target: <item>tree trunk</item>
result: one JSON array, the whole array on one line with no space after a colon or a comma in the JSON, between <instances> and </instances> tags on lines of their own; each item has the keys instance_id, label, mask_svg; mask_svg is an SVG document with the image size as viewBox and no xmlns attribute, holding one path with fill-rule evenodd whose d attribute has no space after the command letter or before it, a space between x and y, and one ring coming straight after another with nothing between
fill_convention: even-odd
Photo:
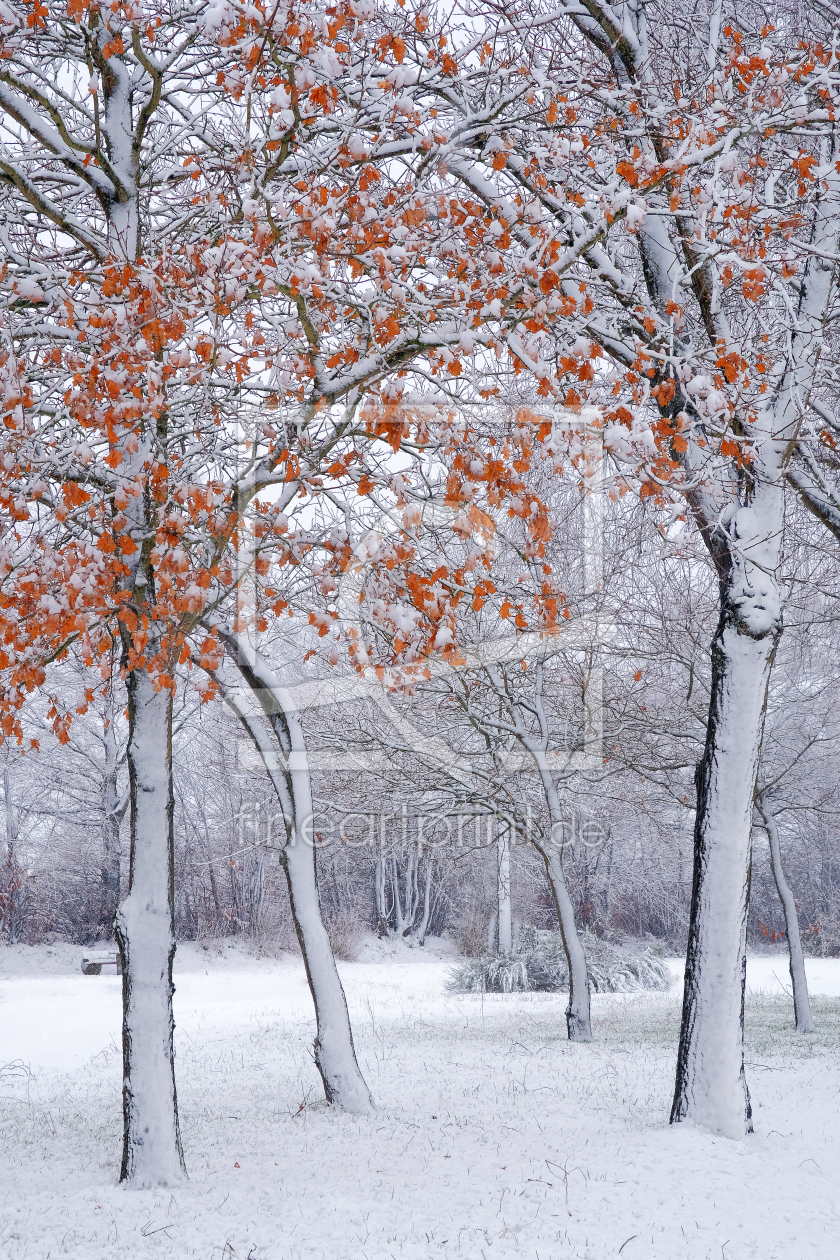
<instances>
[{"instance_id":1,"label":"tree trunk","mask_svg":"<svg viewBox=\"0 0 840 1260\"><path fill-rule=\"evenodd\" d=\"M500 954L510 954L512 947L511 871L510 838L510 827L502 822L497 839L498 906L498 944Z\"/></svg>"},{"instance_id":2,"label":"tree trunk","mask_svg":"<svg viewBox=\"0 0 840 1260\"><path fill-rule=\"evenodd\" d=\"M743 1061L743 1027L746 962L746 922L749 894L753 795L762 736L768 680L781 623L772 591L750 591L752 610L745 606L743 582L722 583L722 612L713 647L710 710L704 754L697 771L698 804L695 825L695 856L682 1020L671 1122L686 1120L735 1139L752 1130L752 1114Z\"/></svg>"},{"instance_id":3,"label":"tree trunk","mask_svg":"<svg viewBox=\"0 0 840 1260\"><path fill-rule=\"evenodd\" d=\"M225 638L228 654L271 724L274 735L273 741L230 689L221 684L223 697L241 721L258 750L271 779L286 821L287 841L280 858L286 874L294 923L316 1012L315 1060L328 1101L354 1114L367 1114L375 1107L356 1058L346 999L321 913L316 874L314 816L309 768L304 735L293 702L265 665L247 645L231 636Z\"/></svg>"},{"instance_id":4,"label":"tree trunk","mask_svg":"<svg viewBox=\"0 0 840 1260\"><path fill-rule=\"evenodd\" d=\"M265 852L260 847L254 857L250 871L248 918L249 932L255 936L260 930L263 915L265 892Z\"/></svg>"},{"instance_id":5,"label":"tree trunk","mask_svg":"<svg viewBox=\"0 0 840 1260\"><path fill-rule=\"evenodd\" d=\"M783 594L779 579L784 518L785 471L794 450L824 339L824 323L832 296L835 272L825 260L835 256L840 228L840 182L837 165L838 145L835 137L810 232L813 249L804 268L785 361L780 364L764 408L743 424L752 451L749 471L730 468L729 479L712 492L703 473L687 496L719 575L720 619L712 650L712 686L706 744L697 777L694 871L682 1021L671 1122L686 1120L736 1138L753 1128L743 1061L743 1012L746 968L745 935L749 890L752 810L770 669L782 627ZM649 286L662 310L680 266L664 220L655 216L647 222L661 234L646 256L651 265ZM707 328L718 348L730 342L729 328L717 295L707 306ZM701 446L689 444L684 466L698 473L706 463L705 434ZM689 402L678 390L668 408L691 411ZM704 279L695 267L693 282L702 306Z\"/></svg>"},{"instance_id":6,"label":"tree trunk","mask_svg":"<svg viewBox=\"0 0 840 1260\"><path fill-rule=\"evenodd\" d=\"M592 1041L591 1020L591 999L586 958L575 922L573 905L567 887L559 853L536 843L543 858L557 914L569 972L569 998L566 1014L569 1041L588 1042Z\"/></svg>"},{"instance_id":7,"label":"tree trunk","mask_svg":"<svg viewBox=\"0 0 840 1260\"><path fill-rule=\"evenodd\" d=\"M130 787L131 837L128 895L116 914L116 936L122 960L123 984L124 1145L120 1180L139 1188L172 1186L183 1182L185 1171L180 1135L174 1071L172 967L175 949L174 902L173 799L171 769L172 695L168 688L156 692L146 671L135 669L128 676L129 710L128 764Z\"/></svg>"},{"instance_id":8,"label":"tree trunk","mask_svg":"<svg viewBox=\"0 0 840 1260\"><path fill-rule=\"evenodd\" d=\"M120 833L125 804L120 798L118 790L118 767L116 735L113 714L108 713L110 720L105 732L105 775L103 785L103 859L101 873L101 888L100 921L102 929L110 935L114 929L114 920L120 899L121 887L121 850Z\"/></svg>"},{"instance_id":9,"label":"tree trunk","mask_svg":"<svg viewBox=\"0 0 840 1260\"><path fill-rule=\"evenodd\" d=\"M430 851L426 859L422 917L417 932L419 945L424 946L429 924L431 912L431 888L434 859Z\"/></svg>"},{"instance_id":10,"label":"tree trunk","mask_svg":"<svg viewBox=\"0 0 840 1260\"><path fill-rule=\"evenodd\" d=\"M535 674L534 709L540 725L540 738L535 737L523 723L521 713L515 714L515 724L511 732L531 755L542 785L551 827L549 842L543 845L533 834L531 840L543 859L557 915L569 973L569 1000L566 1011L568 1039L586 1043L592 1040L591 1021L591 999L586 958L575 922L573 905L567 888L557 836L558 829L563 829L562 811L556 784L548 763L547 753L549 729L542 701L543 665L538 661ZM506 689L495 670L487 670L498 696L503 696ZM592 711L600 723L600 708Z\"/></svg>"},{"instance_id":11,"label":"tree trunk","mask_svg":"<svg viewBox=\"0 0 840 1260\"><path fill-rule=\"evenodd\" d=\"M115 810L107 808L103 820L103 861L101 873L101 900L100 919L102 930L110 935L114 929L114 920L120 897L121 873L120 817Z\"/></svg>"},{"instance_id":12,"label":"tree trunk","mask_svg":"<svg viewBox=\"0 0 840 1260\"><path fill-rule=\"evenodd\" d=\"M7 852L6 865L8 872L7 889L5 897L5 916L9 945L18 944L18 919L20 883L15 852L15 823L11 784L8 766L4 766L3 776L6 843Z\"/></svg>"},{"instance_id":13,"label":"tree trunk","mask_svg":"<svg viewBox=\"0 0 840 1260\"><path fill-rule=\"evenodd\" d=\"M400 873L397 858L393 853L390 860L390 871L394 905L395 933L397 937L404 936L410 927L410 920L408 916L408 904L404 908L402 898ZM406 891L406 904L408 901L409 891L407 886ZM407 862L410 867L410 854Z\"/></svg>"},{"instance_id":14,"label":"tree trunk","mask_svg":"<svg viewBox=\"0 0 840 1260\"><path fill-rule=\"evenodd\" d=\"M386 860L381 851L377 855L375 870L375 892L378 936L383 939L389 935L389 920L390 916L387 901L387 883Z\"/></svg>"},{"instance_id":15,"label":"tree trunk","mask_svg":"<svg viewBox=\"0 0 840 1260\"><path fill-rule=\"evenodd\" d=\"M771 859L771 867L784 914L789 950L789 965L792 985L796 1030L805 1033L814 1033L815 1027L810 1004L798 916L794 896L787 882L782 863L778 830L773 816L763 796L759 795L756 804L768 837Z\"/></svg>"},{"instance_id":16,"label":"tree trunk","mask_svg":"<svg viewBox=\"0 0 840 1260\"><path fill-rule=\"evenodd\" d=\"M297 827L283 851L283 864L287 876L292 913L316 1013L315 1062L322 1079L327 1100L354 1114L367 1114L373 1110L373 1101L357 1063L345 994L338 973L328 934L322 919L316 879L314 837L306 834L306 827Z\"/></svg>"},{"instance_id":17,"label":"tree trunk","mask_svg":"<svg viewBox=\"0 0 840 1260\"><path fill-rule=\"evenodd\" d=\"M563 822L556 785L547 762L544 749L529 747L541 779L552 826L552 843L543 846L537 839L533 840L544 861L558 919L569 971L569 1000L566 1012L568 1040L587 1042L592 1041L591 1018L591 999L586 958L574 918L574 909L565 879L559 847L554 835Z\"/></svg>"}]
</instances>

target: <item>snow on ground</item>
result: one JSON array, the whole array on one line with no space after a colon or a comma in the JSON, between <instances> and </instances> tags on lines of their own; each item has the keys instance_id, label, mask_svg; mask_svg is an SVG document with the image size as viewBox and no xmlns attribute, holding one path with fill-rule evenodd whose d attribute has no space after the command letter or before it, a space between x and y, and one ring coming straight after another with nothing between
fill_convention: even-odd
<instances>
[{"instance_id":1,"label":"snow on ground","mask_svg":"<svg viewBox=\"0 0 840 1260\"><path fill-rule=\"evenodd\" d=\"M757 1132L738 1143L668 1124L681 993L595 997L596 1045L578 1046L564 1040L563 995L456 995L444 991L449 963L443 943L427 952L371 943L364 962L341 964L361 1065L379 1105L372 1119L351 1118L326 1109L309 1051L313 1035L311 1005L300 959L254 959L239 944L179 947L176 1002L179 1098L190 1181L172 1192L128 1191L116 1185L120 1150L119 979L78 974L80 951L67 946L0 949L0 1256L5 1260L120 1260L167 1257L213 1260L423 1260L449 1257L601 1260L621 1254L623 1260L797 1260L835 1255L840 1228L837 1143L840 1066L840 961L808 960L819 1032L809 1039L793 1033L784 956L752 958L748 971L748 1068Z\"/></svg>"}]
</instances>

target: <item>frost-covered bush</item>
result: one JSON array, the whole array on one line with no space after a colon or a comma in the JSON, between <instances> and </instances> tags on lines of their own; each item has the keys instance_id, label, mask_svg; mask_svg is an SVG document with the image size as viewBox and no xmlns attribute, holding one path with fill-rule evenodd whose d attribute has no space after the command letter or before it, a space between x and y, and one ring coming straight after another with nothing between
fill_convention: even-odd
<instances>
[{"instance_id":1,"label":"frost-covered bush","mask_svg":"<svg viewBox=\"0 0 840 1260\"><path fill-rule=\"evenodd\" d=\"M452 969L448 984L449 990L467 992L564 991L568 989L568 970L560 932L523 928L518 947L510 954L486 955L480 958L464 960ZM667 989L671 981L670 972L664 960L649 949L638 955L627 954L589 931L582 934L591 987L596 992L626 992Z\"/></svg>"}]
</instances>

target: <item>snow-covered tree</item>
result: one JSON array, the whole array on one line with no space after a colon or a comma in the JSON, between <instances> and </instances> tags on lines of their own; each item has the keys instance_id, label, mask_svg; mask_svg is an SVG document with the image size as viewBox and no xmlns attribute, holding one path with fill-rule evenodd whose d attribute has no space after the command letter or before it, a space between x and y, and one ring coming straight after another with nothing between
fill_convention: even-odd
<instances>
[{"instance_id":1,"label":"snow-covered tree","mask_svg":"<svg viewBox=\"0 0 840 1260\"><path fill-rule=\"evenodd\" d=\"M694 23L671 5L590 3L530 12L519 28L530 55L554 90L561 83L565 102L547 109L545 130L521 113L499 111L483 151L463 144L447 165L524 236L532 227L541 264L551 258L549 270L519 273L532 305L528 320L507 329L506 350L523 365L541 365L543 393L575 406L586 400L604 402L606 448L645 495L691 513L705 540L719 578L720 616L713 648L709 723L697 788L696 859L682 1031L672 1115L735 1137L751 1125L742 1046L745 932L752 808L769 674L782 626L781 546L785 485L808 477L798 452L823 417L807 407L831 386L830 356L822 354L836 311L834 268L840 230L840 181L835 116L837 89L834 18L792 9L774 27L757 7L726 22ZM485 186L490 152L508 174L506 200ZM570 448L572 459L583 458L583 440Z\"/></svg>"},{"instance_id":2,"label":"snow-covered tree","mask_svg":"<svg viewBox=\"0 0 840 1260\"><path fill-rule=\"evenodd\" d=\"M353 521L375 492L395 511L426 490L425 466L433 454L442 470L463 464L468 483L510 503L530 526L535 554L546 525L541 505L517 496L523 482L511 459L497 467L492 439L463 427L437 378L455 380L476 336L492 351L502 315L497 269L462 264L477 232L493 241L494 258L513 248L492 212L472 205L441 231L446 186L437 115L450 90L451 65L439 40L425 66L422 109L397 93L408 76L402 14L395 31L346 7L185 3L179 6L77 0L47 8L20 1L0 10L0 155L6 339L0 362L3 397L2 485L3 731L20 737L19 711L27 692L44 684L46 667L73 643L91 668L120 649L128 689L131 844L129 891L117 917L124 978L124 1178L138 1185L176 1183L183 1174L172 1050L173 877L171 727L176 665L218 660L215 610L259 626L287 609L284 574L311 559L322 587L352 559ZM415 363L419 400L393 380ZM255 575L253 601L234 606L237 588ZM427 46L426 19L418 12L411 30ZM415 627L429 643L437 628L421 616ZM394 472L393 456L402 448L409 464ZM72 715L56 716L59 733Z\"/></svg>"}]
</instances>

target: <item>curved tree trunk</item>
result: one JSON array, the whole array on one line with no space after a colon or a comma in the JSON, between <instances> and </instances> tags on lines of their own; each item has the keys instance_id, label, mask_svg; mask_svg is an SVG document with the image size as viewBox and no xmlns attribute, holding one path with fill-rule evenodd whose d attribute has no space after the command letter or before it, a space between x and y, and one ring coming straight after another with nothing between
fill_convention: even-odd
<instances>
[{"instance_id":1,"label":"curved tree trunk","mask_svg":"<svg viewBox=\"0 0 840 1260\"><path fill-rule=\"evenodd\" d=\"M322 1079L327 1100L354 1114L369 1114L375 1107L357 1062L346 1000L327 931L321 915L315 871L315 853L313 837L297 829L284 850L284 863L294 921L316 1014L315 1062Z\"/></svg>"},{"instance_id":2,"label":"curved tree trunk","mask_svg":"<svg viewBox=\"0 0 840 1260\"><path fill-rule=\"evenodd\" d=\"M375 1107L357 1062L346 999L322 917L316 877L314 823L310 776L303 732L293 704L266 666L248 646L231 636L224 637L229 656L268 719L276 738L273 742L232 691L221 684L222 696L239 718L254 743L269 774L283 812L288 836L281 858L288 883L292 912L316 1014L315 1062L322 1079L327 1100L354 1114L367 1114Z\"/></svg>"},{"instance_id":3,"label":"curved tree trunk","mask_svg":"<svg viewBox=\"0 0 840 1260\"><path fill-rule=\"evenodd\" d=\"M563 825L557 789L543 751L532 747L530 751L535 761L542 782L552 828L550 845L544 845L532 836L532 841L543 859L557 915L569 973L569 1000L566 1012L567 1027L569 1040L588 1042L592 1040L591 1019L591 998L586 957L575 920L573 903L569 894L558 846L554 841L557 828Z\"/></svg>"},{"instance_id":4,"label":"curved tree trunk","mask_svg":"<svg viewBox=\"0 0 840 1260\"><path fill-rule=\"evenodd\" d=\"M130 784L131 842L128 895L116 914L116 933L123 969L123 1092L124 1134L121 1179L138 1188L171 1186L182 1182L185 1172L179 1125L174 1071L172 966L175 951L174 898L173 799L171 771L172 697L169 689L155 691L147 673L137 668L128 675L129 711L128 761Z\"/></svg>"},{"instance_id":5,"label":"curved tree trunk","mask_svg":"<svg viewBox=\"0 0 840 1260\"><path fill-rule=\"evenodd\" d=\"M541 781L551 826L551 836L548 844L543 844L533 834L529 837L543 859L558 919L569 975L569 999L566 1014L568 1036L571 1041L588 1042L592 1040L591 1019L591 999L587 962L575 921L573 905L568 891L556 834L564 825L557 787L548 762L547 754L549 730L542 699L543 665L539 660L535 672L534 711L539 722L540 736L535 736L523 723L521 712L511 712L512 724L504 728L529 752ZM487 667L487 675L499 698L506 696L506 689L495 667Z\"/></svg>"},{"instance_id":6,"label":"curved tree trunk","mask_svg":"<svg viewBox=\"0 0 840 1260\"><path fill-rule=\"evenodd\" d=\"M567 1026L569 1040L588 1042L592 1041L591 1018L591 997L587 961L575 920L573 904L566 883L559 846L555 841L557 829L563 827L562 813L556 785L543 750L532 746L530 750L541 779L552 828L550 845L544 846L533 840L544 861L558 919L569 971L569 1000L566 1012ZM541 692L538 687L538 699L541 707Z\"/></svg>"},{"instance_id":7,"label":"curved tree trunk","mask_svg":"<svg viewBox=\"0 0 840 1260\"><path fill-rule=\"evenodd\" d=\"M559 853L534 841L543 858L557 914L569 972L569 998L566 1014L569 1041L588 1042L592 1041L591 1018L591 999L586 958L574 918L574 909L567 887Z\"/></svg>"},{"instance_id":8,"label":"curved tree trunk","mask_svg":"<svg viewBox=\"0 0 840 1260\"><path fill-rule=\"evenodd\" d=\"M782 863L778 831L774 818L763 796L759 795L755 803L768 836L772 871L783 909L789 949L789 965L792 985L796 1030L805 1033L814 1033L815 1027L810 1004L798 916L794 896L787 882Z\"/></svg>"}]
</instances>

